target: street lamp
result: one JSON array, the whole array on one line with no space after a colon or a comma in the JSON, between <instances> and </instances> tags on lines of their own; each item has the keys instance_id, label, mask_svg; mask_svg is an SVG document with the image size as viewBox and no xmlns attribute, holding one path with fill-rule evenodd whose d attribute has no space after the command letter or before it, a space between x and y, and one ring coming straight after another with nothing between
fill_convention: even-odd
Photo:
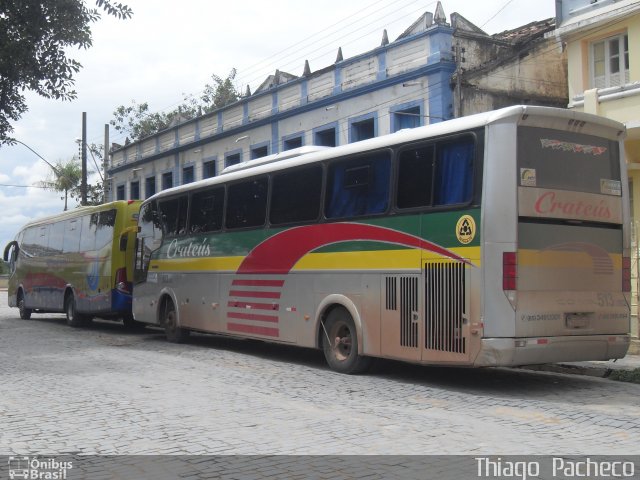
<instances>
[{"instance_id":1,"label":"street lamp","mask_svg":"<svg viewBox=\"0 0 640 480\"><path fill-rule=\"evenodd\" d=\"M32 148L28 145L21 141L16 139L11 140L24 146L37 156L47 164L53 170L55 174L60 176L61 175L59 171L57 170L55 166L48 161Z\"/></svg>"}]
</instances>

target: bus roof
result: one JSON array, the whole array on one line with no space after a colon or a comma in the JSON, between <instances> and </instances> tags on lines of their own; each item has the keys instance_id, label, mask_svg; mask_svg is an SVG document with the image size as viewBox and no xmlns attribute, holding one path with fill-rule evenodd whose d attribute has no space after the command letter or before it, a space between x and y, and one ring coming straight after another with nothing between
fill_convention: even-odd
<instances>
[{"instance_id":1,"label":"bus roof","mask_svg":"<svg viewBox=\"0 0 640 480\"><path fill-rule=\"evenodd\" d=\"M20 231L31 226L45 224L64 219L76 217L91 213L109 210L119 206L130 205L135 203L139 204L143 202L139 200L119 200L95 206L82 206L65 211L61 213L39 218L31 221L27 223L20 228Z\"/></svg>"},{"instance_id":2,"label":"bus roof","mask_svg":"<svg viewBox=\"0 0 640 480\"><path fill-rule=\"evenodd\" d=\"M183 192L245 178L249 176L257 175L343 156L356 154L404 143L412 142L435 137L440 137L478 128L510 119L517 119L521 121L529 117L546 117L540 126L554 127L548 118L556 119L557 126L581 122L595 124L610 130L611 134L619 137L624 134L626 128L623 124L607 118L566 109L539 106L518 105L449 120L416 128L404 129L391 134L334 147L304 147L272 155L229 167L217 176L164 190L152 196L148 200L155 200L179 194Z\"/></svg>"}]
</instances>

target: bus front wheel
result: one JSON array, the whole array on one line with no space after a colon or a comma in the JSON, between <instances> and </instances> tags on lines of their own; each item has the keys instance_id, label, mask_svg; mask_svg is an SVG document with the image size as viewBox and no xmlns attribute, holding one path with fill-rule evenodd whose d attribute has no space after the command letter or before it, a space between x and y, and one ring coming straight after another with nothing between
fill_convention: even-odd
<instances>
[{"instance_id":1,"label":"bus front wheel","mask_svg":"<svg viewBox=\"0 0 640 480\"><path fill-rule=\"evenodd\" d=\"M355 374L364 372L370 367L372 358L359 355L357 332L354 321L349 313L344 308L335 308L329 313L323 327L323 350L327 362L332 369L338 372L348 374Z\"/></svg>"},{"instance_id":2,"label":"bus front wheel","mask_svg":"<svg viewBox=\"0 0 640 480\"><path fill-rule=\"evenodd\" d=\"M163 321L166 339L170 342L175 343L180 343L185 342L189 335L189 331L183 328L178 325L176 310L172 300L168 299L165 302L163 310Z\"/></svg>"},{"instance_id":3,"label":"bus front wheel","mask_svg":"<svg viewBox=\"0 0 640 480\"><path fill-rule=\"evenodd\" d=\"M24 294L22 290L20 290L18 294L18 298L17 301L20 317L21 319L26 320L30 319L31 318L32 310L25 307L25 301Z\"/></svg>"}]
</instances>

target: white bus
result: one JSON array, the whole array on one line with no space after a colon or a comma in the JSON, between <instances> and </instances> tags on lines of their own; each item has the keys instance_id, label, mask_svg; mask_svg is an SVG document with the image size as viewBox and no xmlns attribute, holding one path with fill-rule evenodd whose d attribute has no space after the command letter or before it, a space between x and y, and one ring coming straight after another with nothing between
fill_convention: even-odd
<instances>
[{"instance_id":1,"label":"white bus","mask_svg":"<svg viewBox=\"0 0 640 480\"><path fill-rule=\"evenodd\" d=\"M142 204L138 228L133 311L136 321L163 326L169 341L183 341L190 331L215 333L322 349L331 368L348 374L363 371L374 356L416 363L476 366L506 366L563 361L602 360L624 357L630 342L630 256L628 184L622 154L623 125L607 119L559 109L518 106L449 121L276 161L275 157L256 160L217 177L162 191Z\"/></svg>"}]
</instances>

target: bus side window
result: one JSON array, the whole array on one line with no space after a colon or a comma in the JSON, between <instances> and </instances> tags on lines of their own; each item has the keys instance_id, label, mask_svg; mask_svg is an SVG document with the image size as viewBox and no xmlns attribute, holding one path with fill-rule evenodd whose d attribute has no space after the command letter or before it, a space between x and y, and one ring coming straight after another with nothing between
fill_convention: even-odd
<instances>
[{"instance_id":1,"label":"bus side window","mask_svg":"<svg viewBox=\"0 0 640 480\"><path fill-rule=\"evenodd\" d=\"M79 252L86 252L93 251L95 247L96 229L98 221L98 215L95 213L90 215L86 215L80 218L81 230Z\"/></svg>"},{"instance_id":2,"label":"bus side window","mask_svg":"<svg viewBox=\"0 0 640 480\"><path fill-rule=\"evenodd\" d=\"M271 223L276 225L317 220L320 211L323 173L321 165L312 165L295 170L279 173L273 176L269 218Z\"/></svg>"},{"instance_id":3,"label":"bus side window","mask_svg":"<svg viewBox=\"0 0 640 480\"><path fill-rule=\"evenodd\" d=\"M402 151L399 157L398 166L397 206L402 209L429 206L431 205L433 174L434 149L433 144L421 147Z\"/></svg>"},{"instance_id":4,"label":"bus side window","mask_svg":"<svg viewBox=\"0 0 640 480\"><path fill-rule=\"evenodd\" d=\"M448 205L466 203L471 200L473 187L473 165L475 145L472 137L465 137L455 141L444 143L438 143L437 148L433 205Z\"/></svg>"},{"instance_id":5,"label":"bus side window","mask_svg":"<svg viewBox=\"0 0 640 480\"><path fill-rule=\"evenodd\" d=\"M95 249L98 250L110 245L113 239L115 222L116 220L116 211L114 208L113 210L105 211L99 213L98 216L96 228L96 232Z\"/></svg>"},{"instance_id":6,"label":"bus side window","mask_svg":"<svg viewBox=\"0 0 640 480\"><path fill-rule=\"evenodd\" d=\"M266 176L261 178L255 178L228 186L228 194L226 224L227 228L231 229L251 227L256 227L264 225L266 218L267 190L268 185Z\"/></svg>"},{"instance_id":7,"label":"bus side window","mask_svg":"<svg viewBox=\"0 0 640 480\"><path fill-rule=\"evenodd\" d=\"M63 253L75 253L79 252L81 231L81 221L75 217L74 219L66 220L65 223L65 231L63 243Z\"/></svg>"},{"instance_id":8,"label":"bus side window","mask_svg":"<svg viewBox=\"0 0 640 480\"><path fill-rule=\"evenodd\" d=\"M171 199L160 203L159 210L160 208L162 222L165 234L170 236L177 235L181 235L185 233L188 210L188 197L185 195L180 197Z\"/></svg>"},{"instance_id":9,"label":"bus side window","mask_svg":"<svg viewBox=\"0 0 640 480\"><path fill-rule=\"evenodd\" d=\"M22 250L26 256L31 257L35 256L36 252L37 228L38 227L30 227L25 230L24 238L22 244Z\"/></svg>"},{"instance_id":10,"label":"bus side window","mask_svg":"<svg viewBox=\"0 0 640 480\"><path fill-rule=\"evenodd\" d=\"M327 218L345 218L384 213L387 209L389 200L390 180L390 155L388 151L370 153L365 157L334 162L329 167L327 181L327 191L325 205L325 214Z\"/></svg>"},{"instance_id":11,"label":"bus side window","mask_svg":"<svg viewBox=\"0 0 640 480\"><path fill-rule=\"evenodd\" d=\"M224 186L198 192L192 195L190 211L190 233L202 233L206 232L217 231L222 228L222 224L224 201Z\"/></svg>"},{"instance_id":12,"label":"bus side window","mask_svg":"<svg viewBox=\"0 0 640 480\"><path fill-rule=\"evenodd\" d=\"M63 248L65 225L65 221L60 221L55 223L50 226L50 231L49 235L48 248L51 255L57 255L62 253Z\"/></svg>"}]
</instances>

